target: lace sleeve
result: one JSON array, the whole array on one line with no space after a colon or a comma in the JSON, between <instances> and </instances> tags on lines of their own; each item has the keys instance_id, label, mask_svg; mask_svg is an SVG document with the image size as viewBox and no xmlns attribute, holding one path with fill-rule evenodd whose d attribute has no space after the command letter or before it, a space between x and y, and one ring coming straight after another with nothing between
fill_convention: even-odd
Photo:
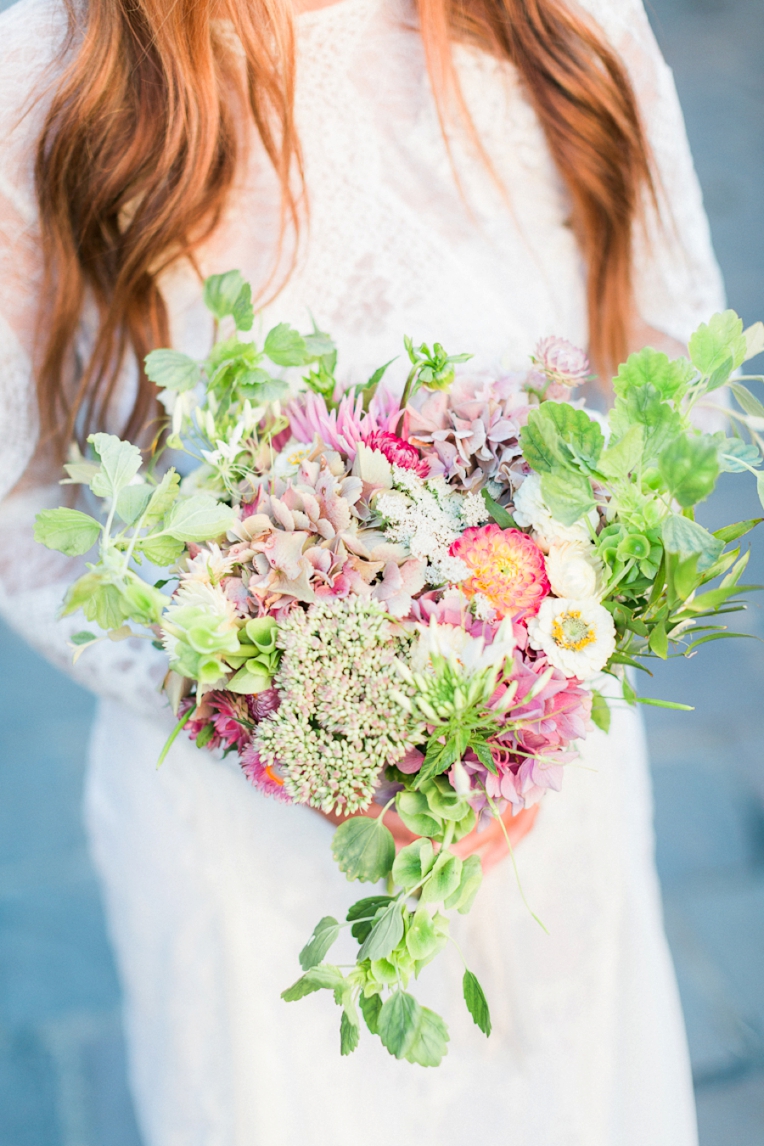
<instances>
[{"instance_id":1,"label":"lace sleeve","mask_svg":"<svg viewBox=\"0 0 764 1146\"><path fill-rule=\"evenodd\" d=\"M38 434L33 374L31 362L41 275L41 260L32 176L32 153L42 119L45 91L64 28L63 6L44 0L22 0L0 16L0 499L5 499L0 506L0 615L46 657L93 691L119 699L142 712L161 712L165 704L157 690L165 669L164 657L146 641L104 642L87 651L73 668L68 638L86 625L81 615L59 621L56 616L68 584L83 570L79 563L47 550L33 541L33 518L40 509L63 504L62 489L53 481L33 476L43 470L35 458Z\"/></svg>"},{"instance_id":2,"label":"lace sleeve","mask_svg":"<svg viewBox=\"0 0 764 1146\"><path fill-rule=\"evenodd\" d=\"M723 283L712 249L709 228L671 70L664 61L647 18L642 0L579 0L581 4L598 23L628 69L638 99L657 174L658 213L650 204L646 211L646 226L635 235L636 291L640 316L648 325L684 343L697 325L725 306Z\"/></svg>"}]
</instances>

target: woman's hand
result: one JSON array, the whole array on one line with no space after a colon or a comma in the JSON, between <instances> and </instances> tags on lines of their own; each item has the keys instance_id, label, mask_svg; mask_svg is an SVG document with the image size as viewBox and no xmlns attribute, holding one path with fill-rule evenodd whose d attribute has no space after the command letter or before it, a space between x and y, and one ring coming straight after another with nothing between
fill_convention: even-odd
<instances>
[{"instance_id":1,"label":"woman's hand","mask_svg":"<svg viewBox=\"0 0 764 1146\"><path fill-rule=\"evenodd\" d=\"M480 856L484 873L508 856L509 852L501 825L495 818L487 828L479 832L475 829L452 846L453 852L463 859L472 854ZM538 804L513 816L511 806L501 816L513 849L533 827L538 813ZM419 837L406 828L398 814L389 810L385 816L385 823L393 835L397 852ZM376 819L383 810L381 806L373 804L362 814ZM348 818L334 813L320 813L332 823L338 825Z\"/></svg>"}]
</instances>

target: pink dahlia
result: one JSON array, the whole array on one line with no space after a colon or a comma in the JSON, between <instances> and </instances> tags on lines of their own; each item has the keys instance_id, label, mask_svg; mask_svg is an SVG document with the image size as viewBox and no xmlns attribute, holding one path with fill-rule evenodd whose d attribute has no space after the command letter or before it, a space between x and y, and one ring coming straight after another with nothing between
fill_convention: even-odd
<instances>
[{"instance_id":1,"label":"pink dahlia","mask_svg":"<svg viewBox=\"0 0 764 1146\"><path fill-rule=\"evenodd\" d=\"M470 576L460 583L461 590L470 598L480 593L494 608L500 617L520 613L534 616L550 589L542 551L528 535L517 529L501 529L495 522L484 526L468 528L451 546L449 554L462 560L471 570Z\"/></svg>"},{"instance_id":2,"label":"pink dahlia","mask_svg":"<svg viewBox=\"0 0 764 1146\"><path fill-rule=\"evenodd\" d=\"M272 796L284 803L293 803L286 790L283 778L280 774L280 769L278 765L269 765L264 763L256 750L250 745L241 753L240 760L242 770L253 785L265 794Z\"/></svg>"},{"instance_id":3,"label":"pink dahlia","mask_svg":"<svg viewBox=\"0 0 764 1146\"><path fill-rule=\"evenodd\" d=\"M403 469L412 470L425 479L430 474L430 465L427 460L420 458L419 452L415 446L391 432L383 430L374 430L364 439L364 443L368 448L377 450L382 453L391 464Z\"/></svg>"}]
</instances>

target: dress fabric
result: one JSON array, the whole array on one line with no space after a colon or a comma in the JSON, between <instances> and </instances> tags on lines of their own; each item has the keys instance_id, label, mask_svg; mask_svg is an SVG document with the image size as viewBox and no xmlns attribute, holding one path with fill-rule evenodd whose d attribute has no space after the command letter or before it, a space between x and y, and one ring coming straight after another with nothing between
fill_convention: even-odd
<instances>
[{"instance_id":1,"label":"dress fabric","mask_svg":"<svg viewBox=\"0 0 764 1146\"><path fill-rule=\"evenodd\" d=\"M41 259L31 172L33 150L66 29L61 0L22 0L0 16L0 492L0 604L4 617L38 649L102 696L90 749L85 812L124 987L130 1075L145 1146L383 1146L462 1146L477 1134L486 1146L693 1146L697 1142L687 1050L675 983L663 930L653 855L651 801L642 726L632 710L615 704L611 733L591 732L560 793L550 793L517 856L525 896L550 931L545 935L523 905L509 862L489 872L470 916L455 921L455 935L490 1000L495 1031L486 1041L461 1004L461 962L452 950L427 969L414 990L450 1024L450 1055L436 1071L395 1062L367 1032L352 1057L339 1058L338 1012L324 992L287 1006L278 994L300 974L296 955L322 913L340 914L364 890L344 880L330 856L331 827L312 811L271 802L250 787L236 765L179 740L158 774L154 763L172 721L157 690L164 659L146 642L102 643L71 667L65 637L83 624L77 616L59 624L54 615L75 565L31 543L32 512L60 501L60 488L22 477L37 439L31 363ZM474 354L479 369L522 369L538 338L552 334L587 343L584 271L568 221L569 205L537 120L512 67L467 46L455 50L465 100L498 179L488 176L463 126L450 122L445 143L425 73L421 43L408 9L394 0L342 0L299 18L296 109L310 206L293 273L257 320L264 331L282 319L306 328L311 315L339 344L341 377L357 381L401 351L402 334ZM724 302L673 82L651 34L640 0L586 0L585 5L631 70L658 170L662 208L636 237L638 302L645 322L681 340ZM204 274L238 268L258 286L273 272L278 206L274 179L254 138L224 218L199 256ZM206 353L212 333L195 273L179 264L162 280L176 347L196 356ZM399 383L406 369L399 357L389 372ZM127 370L121 393L129 403L133 375Z\"/></svg>"}]
</instances>

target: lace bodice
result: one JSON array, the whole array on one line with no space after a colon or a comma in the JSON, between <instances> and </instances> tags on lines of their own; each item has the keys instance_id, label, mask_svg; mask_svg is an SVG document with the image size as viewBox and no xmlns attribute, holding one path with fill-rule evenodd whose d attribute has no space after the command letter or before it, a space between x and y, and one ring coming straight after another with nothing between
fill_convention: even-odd
<instances>
[{"instance_id":1,"label":"lace bodice","mask_svg":"<svg viewBox=\"0 0 764 1146\"><path fill-rule=\"evenodd\" d=\"M587 341L584 269L568 220L569 202L535 115L511 66L469 47L456 47L456 59L467 105L499 180L491 179L462 126L451 123L446 147L426 75L422 47L404 0L341 0L333 6L299 16L296 120L303 149L310 215L302 231L295 272L260 316L264 328L284 319L304 328L311 313L339 344L341 377L365 378L369 370L400 353L402 333L474 353L480 367L522 368L537 339L553 332L582 345ZM40 268L31 159L65 27L62 0L19 0L0 20L0 497L16 487L36 445L31 359ZM650 216L646 235L637 235L637 301L644 322L680 340L722 304L722 290L671 75L660 55L640 0L585 0L586 7L626 62L637 91L659 175L663 220ZM58 488L36 487L9 496L0 519L6 539L0 559L0 605L5 616L48 656L67 665L66 633L82 626L81 617L59 627L53 617L73 568L30 542L33 511L61 500ZM237 267L257 285L272 274L278 218L277 187L253 133L252 146L221 224L198 256L205 275ZM141 708L160 705L155 693L163 659L150 646L104 643L81 659L75 672L86 684ZM197 277L187 264L177 264L162 281L176 347L197 356L206 352L212 333ZM406 369L400 359L389 371L394 379ZM131 385L128 371L122 392L129 402Z\"/></svg>"}]
</instances>

